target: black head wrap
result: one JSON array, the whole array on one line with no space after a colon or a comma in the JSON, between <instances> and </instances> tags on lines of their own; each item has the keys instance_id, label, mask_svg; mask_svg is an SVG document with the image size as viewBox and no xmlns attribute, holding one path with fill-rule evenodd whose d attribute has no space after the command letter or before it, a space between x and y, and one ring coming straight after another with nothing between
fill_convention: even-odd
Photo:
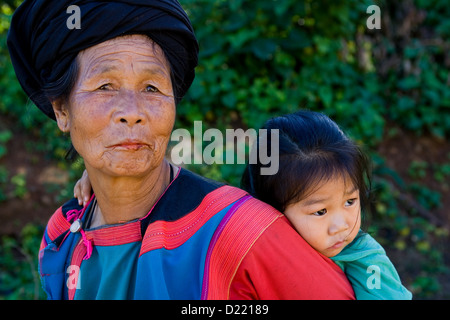
<instances>
[{"instance_id":1,"label":"black head wrap","mask_svg":"<svg viewBox=\"0 0 450 320\"><path fill-rule=\"evenodd\" d=\"M42 111L51 118L56 119L49 99L42 100L43 90L47 84L56 82L65 73L80 51L121 35L138 34L146 34L162 48L171 66L175 99L178 103L191 85L195 75L194 70L197 64L198 54L198 46L192 26L185 12L177 0L127 0L109 1L95 0L91 1L73 0L25 0L13 15L7 41L13 65L18 79L25 92ZM75 4L80 10L80 29L67 27L67 21L74 13L67 8Z\"/></svg>"}]
</instances>

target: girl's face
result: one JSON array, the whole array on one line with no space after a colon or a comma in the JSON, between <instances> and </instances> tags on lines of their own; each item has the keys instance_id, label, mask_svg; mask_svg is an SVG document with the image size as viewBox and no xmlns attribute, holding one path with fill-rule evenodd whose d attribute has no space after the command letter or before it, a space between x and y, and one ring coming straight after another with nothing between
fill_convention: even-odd
<instances>
[{"instance_id":1,"label":"girl's face","mask_svg":"<svg viewBox=\"0 0 450 320\"><path fill-rule=\"evenodd\" d=\"M361 212L359 190L351 184L344 184L351 179L344 179L340 177L331 179L326 182L310 195L298 202L288 205L284 213L293 225L299 234L317 251L328 257L332 257L341 252L346 245L353 241L357 234L360 228L361 222L360 216Z\"/></svg>"}]
</instances>

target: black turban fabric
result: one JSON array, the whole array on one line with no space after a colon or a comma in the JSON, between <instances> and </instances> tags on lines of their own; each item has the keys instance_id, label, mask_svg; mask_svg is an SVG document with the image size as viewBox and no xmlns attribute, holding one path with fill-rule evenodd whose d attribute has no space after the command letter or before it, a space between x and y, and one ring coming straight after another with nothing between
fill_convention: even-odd
<instances>
[{"instance_id":1,"label":"black turban fabric","mask_svg":"<svg viewBox=\"0 0 450 320\"><path fill-rule=\"evenodd\" d=\"M173 84L176 103L180 101L192 83L198 58L198 44L191 24L185 12L177 0L129 0L107 1L95 0L91 1L73 0L25 0L13 15L7 41L13 65L18 79L24 90L34 103L50 118L56 119L49 100L41 98L46 95L43 90L47 85L58 81L68 69L80 51L121 35L138 34L146 34L162 48L171 66ZM67 22L74 12L67 8L74 4L80 8L80 29L68 27Z\"/></svg>"}]
</instances>

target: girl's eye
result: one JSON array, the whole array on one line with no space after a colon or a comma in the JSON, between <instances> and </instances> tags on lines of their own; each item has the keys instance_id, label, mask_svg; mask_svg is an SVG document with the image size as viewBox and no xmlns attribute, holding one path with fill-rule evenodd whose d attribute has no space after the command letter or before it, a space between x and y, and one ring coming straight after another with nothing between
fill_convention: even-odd
<instances>
[{"instance_id":1,"label":"girl's eye","mask_svg":"<svg viewBox=\"0 0 450 320\"><path fill-rule=\"evenodd\" d=\"M151 92L155 93L153 92L158 92L158 89L155 87L151 85L147 85L145 89L146 92Z\"/></svg>"},{"instance_id":2,"label":"girl's eye","mask_svg":"<svg viewBox=\"0 0 450 320\"><path fill-rule=\"evenodd\" d=\"M356 203L357 199L355 197L354 199L350 199L346 201L345 206L351 206Z\"/></svg>"},{"instance_id":3,"label":"girl's eye","mask_svg":"<svg viewBox=\"0 0 450 320\"><path fill-rule=\"evenodd\" d=\"M327 210L325 209L323 209L318 211L314 213L313 214L313 215L318 216L322 216L326 214L327 212Z\"/></svg>"}]
</instances>

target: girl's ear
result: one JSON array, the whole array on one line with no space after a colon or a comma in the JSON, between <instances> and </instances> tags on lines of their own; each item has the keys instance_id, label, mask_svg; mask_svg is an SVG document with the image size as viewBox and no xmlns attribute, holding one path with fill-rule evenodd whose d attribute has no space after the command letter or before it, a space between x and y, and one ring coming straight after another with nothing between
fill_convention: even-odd
<instances>
[{"instance_id":1,"label":"girl's ear","mask_svg":"<svg viewBox=\"0 0 450 320\"><path fill-rule=\"evenodd\" d=\"M56 116L57 124L59 128L62 132L69 132L70 130L70 121L69 112L66 104L63 99L57 99L53 101L52 100L52 104L55 115Z\"/></svg>"}]
</instances>

